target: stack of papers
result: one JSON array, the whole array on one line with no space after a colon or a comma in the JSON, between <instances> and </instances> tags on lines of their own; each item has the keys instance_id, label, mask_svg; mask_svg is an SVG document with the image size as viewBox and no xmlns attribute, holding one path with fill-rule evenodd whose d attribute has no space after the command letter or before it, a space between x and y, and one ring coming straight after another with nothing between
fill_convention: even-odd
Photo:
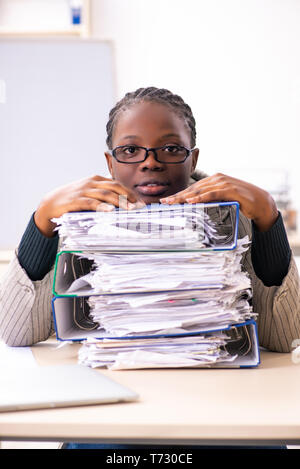
<instances>
[{"instance_id":1,"label":"stack of papers","mask_svg":"<svg viewBox=\"0 0 300 469\"><path fill-rule=\"evenodd\" d=\"M127 250L201 249L221 243L225 236L220 236L217 227L212 223L203 204L177 204L170 206L158 204L153 204L142 209L134 210L129 210L116 209L111 212L92 212L66 213L59 218L52 221L57 224L62 248L75 250L84 248L88 249L117 250L123 249Z\"/></svg>"},{"instance_id":2,"label":"stack of papers","mask_svg":"<svg viewBox=\"0 0 300 469\"><path fill-rule=\"evenodd\" d=\"M222 363L233 362L238 355L227 348L229 337L224 331L255 318L249 301L252 295L249 275L241 269L241 261L250 244L248 237L236 241L234 247L214 250L214 246L224 239L215 223L201 207L187 204L186 210L174 206L155 208L151 217L148 210L118 211L111 213L82 212L65 214L57 221L63 249L72 249L72 255L88 259L92 270L73 281L66 293L78 297L87 284L89 293L85 300L88 304L89 317L96 326L92 334L83 343L79 353L79 362L83 365L116 369L211 366ZM232 231L236 230L236 226L232 226Z\"/></svg>"},{"instance_id":3,"label":"stack of papers","mask_svg":"<svg viewBox=\"0 0 300 469\"><path fill-rule=\"evenodd\" d=\"M238 240L237 248L231 251L175 252L113 253L101 253L84 251L73 255L86 258L93 262L92 271L74 280L68 290L68 294L75 293L88 284L91 288L91 292L95 294L112 293L143 292L163 291L177 289L182 290L204 288L217 288L229 286L239 289L250 288L250 282L247 276L241 271L240 262L243 254L248 248L250 238L246 237L242 240Z\"/></svg>"},{"instance_id":4,"label":"stack of papers","mask_svg":"<svg viewBox=\"0 0 300 469\"><path fill-rule=\"evenodd\" d=\"M250 295L248 293L224 292L220 290L216 290L209 296L197 291L185 291L186 299L180 299L170 292L165 294L165 299L155 300L155 295L142 295L145 302L143 306L132 306L131 298L119 300L118 298L104 297L100 298L94 297L89 297L90 316L94 322L99 324L99 333L116 337L125 336L132 336L150 334L180 334L227 327L231 324L244 322L254 316L248 301Z\"/></svg>"},{"instance_id":5,"label":"stack of papers","mask_svg":"<svg viewBox=\"0 0 300 469\"><path fill-rule=\"evenodd\" d=\"M222 332L211 334L181 337L140 338L128 340L102 339L104 340L88 339L84 344L79 351L79 362L84 365L94 368L99 367L106 367L113 370L147 368L164 368L199 367L215 365L217 363L231 362L235 360L238 355L232 355L226 350L226 346L228 339Z\"/></svg>"}]
</instances>

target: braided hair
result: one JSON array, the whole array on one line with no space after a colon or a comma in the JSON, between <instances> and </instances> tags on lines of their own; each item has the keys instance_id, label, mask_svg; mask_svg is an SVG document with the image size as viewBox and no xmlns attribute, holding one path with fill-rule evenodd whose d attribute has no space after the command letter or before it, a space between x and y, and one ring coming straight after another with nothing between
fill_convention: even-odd
<instances>
[{"instance_id":1,"label":"braided hair","mask_svg":"<svg viewBox=\"0 0 300 469\"><path fill-rule=\"evenodd\" d=\"M174 94L170 91L166 89L161 89L153 87L148 87L146 88L140 88L135 91L127 93L115 106L109 113L109 119L106 126L107 136L106 142L109 149L112 150L112 136L114 127L121 112L127 110L132 105L144 101L150 101L160 103L169 106L178 116L182 118L190 130L191 134L191 149L196 145L196 123L191 109L179 95Z\"/></svg>"}]
</instances>

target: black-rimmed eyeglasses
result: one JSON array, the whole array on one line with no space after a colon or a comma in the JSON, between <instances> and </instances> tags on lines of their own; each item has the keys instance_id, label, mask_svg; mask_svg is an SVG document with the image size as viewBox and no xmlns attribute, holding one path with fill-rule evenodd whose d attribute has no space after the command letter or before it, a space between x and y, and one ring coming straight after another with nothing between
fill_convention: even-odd
<instances>
[{"instance_id":1,"label":"black-rimmed eyeglasses","mask_svg":"<svg viewBox=\"0 0 300 469\"><path fill-rule=\"evenodd\" d=\"M149 152L153 152L156 161L163 163L170 164L182 163L189 157L193 150L192 149L188 149L183 146L177 145L167 145L160 147L152 148L148 148L139 146L131 145L121 145L123 146L118 146L112 150L112 155L118 162L128 164L140 163L146 160L149 155Z\"/></svg>"}]
</instances>

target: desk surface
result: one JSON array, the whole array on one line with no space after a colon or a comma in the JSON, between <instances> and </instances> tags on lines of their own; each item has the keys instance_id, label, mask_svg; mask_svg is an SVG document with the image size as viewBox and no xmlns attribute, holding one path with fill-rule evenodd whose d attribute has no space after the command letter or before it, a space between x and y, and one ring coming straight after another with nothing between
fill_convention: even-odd
<instances>
[{"instance_id":1,"label":"desk surface","mask_svg":"<svg viewBox=\"0 0 300 469\"><path fill-rule=\"evenodd\" d=\"M300 378L300 365L293 364L290 354L282 354L262 352L260 367L253 369L206 369L115 371L101 370L100 372L140 393L140 401L132 403L116 404L59 409L12 412L0 414L0 439L24 439L55 441L69 441L136 442L185 443L220 444L246 442L281 442L293 444L300 444L300 409L299 400ZM40 366L76 363L79 344L68 344L58 349L56 340L52 340L35 345L32 349L35 358Z\"/></svg>"}]
</instances>

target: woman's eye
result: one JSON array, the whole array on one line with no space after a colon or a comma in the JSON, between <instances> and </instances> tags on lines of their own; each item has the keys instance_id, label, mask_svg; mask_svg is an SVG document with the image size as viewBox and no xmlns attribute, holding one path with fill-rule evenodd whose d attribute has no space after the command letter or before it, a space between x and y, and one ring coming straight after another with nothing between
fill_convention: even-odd
<instances>
[{"instance_id":1,"label":"woman's eye","mask_svg":"<svg viewBox=\"0 0 300 469\"><path fill-rule=\"evenodd\" d=\"M170 153L177 153L181 148L180 146L176 145L168 145L164 147L164 150Z\"/></svg>"},{"instance_id":2,"label":"woman's eye","mask_svg":"<svg viewBox=\"0 0 300 469\"><path fill-rule=\"evenodd\" d=\"M124 147L123 150L124 153L129 154L134 154L136 152L137 148L134 146L127 146L129 147Z\"/></svg>"}]
</instances>

